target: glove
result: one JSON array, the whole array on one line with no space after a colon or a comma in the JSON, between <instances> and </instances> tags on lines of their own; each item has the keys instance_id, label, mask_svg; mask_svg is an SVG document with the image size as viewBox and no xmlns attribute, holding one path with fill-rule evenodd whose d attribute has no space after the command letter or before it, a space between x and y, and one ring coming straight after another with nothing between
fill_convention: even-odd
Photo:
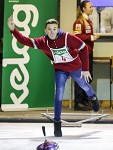
<instances>
[{"instance_id":1,"label":"glove","mask_svg":"<svg viewBox=\"0 0 113 150\"><path fill-rule=\"evenodd\" d=\"M90 82L89 81L90 78L92 81L92 79L91 75L89 71L82 71L81 74L81 78L84 76L86 82Z\"/></svg>"}]
</instances>

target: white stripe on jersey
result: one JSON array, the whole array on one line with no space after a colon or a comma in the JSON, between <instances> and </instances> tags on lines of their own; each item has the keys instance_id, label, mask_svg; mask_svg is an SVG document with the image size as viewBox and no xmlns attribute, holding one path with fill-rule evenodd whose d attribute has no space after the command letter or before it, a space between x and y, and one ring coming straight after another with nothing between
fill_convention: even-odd
<instances>
[{"instance_id":1,"label":"white stripe on jersey","mask_svg":"<svg viewBox=\"0 0 113 150\"><path fill-rule=\"evenodd\" d=\"M31 38L32 44L33 42L34 49L38 49L38 48L35 43L34 39Z\"/></svg>"},{"instance_id":2,"label":"white stripe on jersey","mask_svg":"<svg viewBox=\"0 0 113 150\"><path fill-rule=\"evenodd\" d=\"M80 47L79 49L78 47L78 50L82 50L85 46L86 45L83 41L83 43Z\"/></svg>"}]
</instances>

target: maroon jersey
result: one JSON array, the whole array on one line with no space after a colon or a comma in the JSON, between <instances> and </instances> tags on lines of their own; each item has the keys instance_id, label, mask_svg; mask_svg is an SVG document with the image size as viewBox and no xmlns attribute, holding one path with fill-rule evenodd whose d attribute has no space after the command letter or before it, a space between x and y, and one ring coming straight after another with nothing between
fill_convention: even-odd
<instances>
[{"instance_id":1,"label":"maroon jersey","mask_svg":"<svg viewBox=\"0 0 113 150\"><path fill-rule=\"evenodd\" d=\"M91 35L93 35L93 29L91 20L87 19L89 20L85 19L87 23L87 24L86 28L85 25L84 20L82 23L79 19L75 21L73 27L74 35L75 35L81 39L81 40L85 42L88 47L88 50L90 54L93 50L94 45L94 41L91 41Z\"/></svg>"},{"instance_id":2,"label":"maroon jersey","mask_svg":"<svg viewBox=\"0 0 113 150\"><path fill-rule=\"evenodd\" d=\"M26 45L33 48L40 50L42 50L53 62L54 69L62 70L68 72L72 72L82 67L82 70L87 71L89 70L88 53L87 47L84 42L77 37L73 35L68 33L66 39L66 32L59 30L57 38L54 40L49 39L49 37L47 36L40 36L42 37L32 39L28 37L23 36L19 31L15 28L13 32L12 33L15 37L21 44ZM65 51L65 55L63 56L67 56L67 55L71 58L69 62L66 61L66 57L62 57L62 61L64 60L64 62L61 62L56 63L54 60L53 54L51 50L51 48L54 49L59 49L54 53L58 53L59 58ZM67 46L67 50L67 51L61 49L65 46ZM80 58L79 56L80 54ZM81 57L81 61L80 59ZM66 44L67 42L67 45Z\"/></svg>"}]
</instances>

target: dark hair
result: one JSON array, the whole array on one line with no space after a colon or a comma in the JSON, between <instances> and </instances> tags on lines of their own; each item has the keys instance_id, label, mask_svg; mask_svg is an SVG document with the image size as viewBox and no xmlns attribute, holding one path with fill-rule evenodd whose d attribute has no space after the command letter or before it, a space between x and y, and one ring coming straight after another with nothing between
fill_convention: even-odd
<instances>
[{"instance_id":1,"label":"dark hair","mask_svg":"<svg viewBox=\"0 0 113 150\"><path fill-rule=\"evenodd\" d=\"M86 3L91 2L89 0L85 0L81 2L80 5L80 9L83 14L83 8L87 7L86 6Z\"/></svg>"},{"instance_id":2,"label":"dark hair","mask_svg":"<svg viewBox=\"0 0 113 150\"><path fill-rule=\"evenodd\" d=\"M58 21L54 19L49 19L46 21L45 28L46 28L48 24L54 24L59 25Z\"/></svg>"},{"instance_id":3,"label":"dark hair","mask_svg":"<svg viewBox=\"0 0 113 150\"><path fill-rule=\"evenodd\" d=\"M83 9L84 8L85 8L87 3L91 1L88 0L84 0L86 1L82 1L78 7L77 12L77 19L80 19L82 17Z\"/></svg>"},{"instance_id":4,"label":"dark hair","mask_svg":"<svg viewBox=\"0 0 113 150\"><path fill-rule=\"evenodd\" d=\"M86 20L82 14L83 12L83 8L85 8L87 3L91 1L87 0L83 0L85 1L82 1L78 7L77 12L77 19L78 21L79 19L82 24L84 21L85 26L86 28L88 24Z\"/></svg>"}]
</instances>

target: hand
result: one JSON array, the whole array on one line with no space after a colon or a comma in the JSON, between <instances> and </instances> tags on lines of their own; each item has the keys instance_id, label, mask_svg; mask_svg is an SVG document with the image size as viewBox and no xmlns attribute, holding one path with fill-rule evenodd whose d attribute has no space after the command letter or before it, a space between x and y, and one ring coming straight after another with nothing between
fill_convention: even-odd
<instances>
[{"instance_id":1,"label":"hand","mask_svg":"<svg viewBox=\"0 0 113 150\"><path fill-rule=\"evenodd\" d=\"M101 35L95 34L94 34L93 38L94 36L94 41L98 39L100 36Z\"/></svg>"},{"instance_id":2,"label":"hand","mask_svg":"<svg viewBox=\"0 0 113 150\"><path fill-rule=\"evenodd\" d=\"M81 78L84 76L86 82L90 82L89 81L90 78L92 81L92 79L91 75L89 71L82 71L81 74Z\"/></svg>"},{"instance_id":3,"label":"hand","mask_svg":"<svg viewBox=\"0 0 113 150\"><path fill-rule=\"evenodd\" d=\"M15 25L13 20L13 16L10 16L8 19L8 20L7 24L10 30L13 31L14 31Z\"/></svg>"}]
</instances>

